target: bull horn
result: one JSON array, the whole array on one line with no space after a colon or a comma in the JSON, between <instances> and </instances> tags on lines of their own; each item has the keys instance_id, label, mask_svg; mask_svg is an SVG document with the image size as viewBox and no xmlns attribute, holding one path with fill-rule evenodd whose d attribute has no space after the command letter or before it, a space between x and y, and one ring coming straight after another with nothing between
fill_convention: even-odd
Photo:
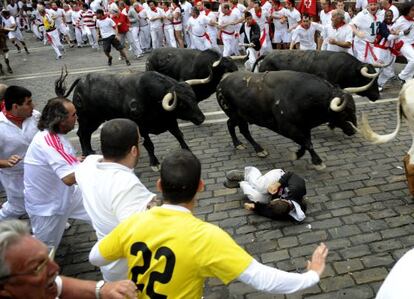
<instances>
[{"instance_id":1,"label":"bull horn","mask_svg":"<svg viewBox=\"0 0 414 299\"><path fill-rule=\"evenodd\" d=\"M375 76L368 84L360 87L351 87L345 88L342 90L348 93L357 93L365 91L369 89L375 80L376 78Z\"/></svg>"},{"instance_id":2,"label":"bull horn","mask_svg":"<svg viewBox=\"0 0 414 299\"><path fill-rule=\"evenodd\" d=\"M212 67L214 68L218 66L221 62L221 57L220 59L214 62L213 61Z\"/></svg>"},{"instance_id":3,"label":"bull horn","mask_svg":"<svg viewBox=\"0 0 414 299\"><path fill-rule=\"evenodd\" d=\"M335 112L339 112L343 110L345 108L347 100L345 98L343 101L340 97L336 97L332 99L330 103L330 109ZM342 101L342 104L341 102Z\"/></svg>"},{"instance_id":4,"label":"bull horn","mask_svg":"<svg viewBox=\"0 0 414 299\"><path fill-rule=\"evenodd\" d=\"M174 110L177 104L177 98L176 93L175 91L167 93L164 97L163 96L162 105L163 109L167 111L170 111ZM170 102L173 98L173 101L170 105Z\"/></svg>"},{"instance_id":5,"label":"bull horn","mask_svg":"<svg viewBox=\"0 0 414 299\"><path fill-rule=\"evenodd\" d=\"M242 60L247 58L248 57L248 53L247 55L231 56L228 57L231 58L233 60Z\"/></svg>"},{"instance_id":6,"label":"bull horn","mask_svg":"<svg viewBox=\"0 0 414 299\"><path fill-rule=\"evenodd\" d=\"M361 68L361 71L360 71L363 76L371 79L374 78L375 78L380 74L377 72L373 73L375 74L368 73L368 67L365 66Z\"/></svg>"},{"instance_id":7,"label":"bull horn","mask_svg":"<svg viewBox=\"0 0 414 299\"><path fill-rule=\"evenodd\" d=\"M209 75L207 78L201 79L193 79L187 80L184 82L190 85L190 86L204 84L209 83L211 80L211 75L212 77L211 71Z\"/></svg>"}]
</instances>

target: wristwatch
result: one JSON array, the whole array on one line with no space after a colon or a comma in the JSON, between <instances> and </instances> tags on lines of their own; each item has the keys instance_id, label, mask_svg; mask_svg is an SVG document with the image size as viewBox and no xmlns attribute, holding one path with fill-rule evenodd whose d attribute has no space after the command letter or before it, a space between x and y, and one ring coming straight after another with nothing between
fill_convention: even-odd
<instances>
[{"instance_id":1,"label":"wristwatch","mask_svg":"<svg viewBox=\"0 0 414 299\"><path fill-rule=\"evenodd\" d=\"M104 286L105 282L104 280L101 280L96 283L95 291L95 295L96 299L100 299L101 298L100 293L102 287Z\"/></svg>"}]
</instances>

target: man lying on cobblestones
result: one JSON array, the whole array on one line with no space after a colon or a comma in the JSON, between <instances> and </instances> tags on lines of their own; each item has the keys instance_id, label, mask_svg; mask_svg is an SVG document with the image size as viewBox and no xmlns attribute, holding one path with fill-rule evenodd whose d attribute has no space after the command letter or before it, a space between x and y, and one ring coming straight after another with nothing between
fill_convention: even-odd
<instances>
[{"instance_id":1,"label":"man lying on cobblestones","mask_svg":"<svg viewBox=\"0 0 414 299\"><path fill-rule=\"evenodd\" d=\"M0 223L0 298L27 299L53 299L57 298L78 299L115 299L136 298L136 287L131 281L125 280L116 282L108 283L77 279L58 275L59 271L59 266L53 261L53 257L55 248L49 248L50 251L48 255L48 247L43 243L30 235L28 227L25 222L17 220L8 220Z\"/></svg>"},{"instance_id":2,"label":"man lying on cobblestones","mask_svg":"<svg viewBox=\"0 0 414 299\"><path fill-rule=\"evenodd\" d=\"M6 191L7 199L0 210L0 221L9 218L18 218L26 213L24 202L23 163L21 162L34 136L38 131L37 125L40 114L38 111L33 110L32 93L24 87L14 86L9 86L4 93L4 102L0 114L0 179Z\"/></svg>"},{"instance_id":3,"label":"man lying on cobblestones","mask_svg":"<svg viewBox=\"0 0 414 299\"><path fill-rule=\"evenodd\" d=\"M95 244L90 254L90 260L93 265L101 266L123 257L128 259L129 278L137 284L139 290L147 296L152 298L166 296L173 298L198 298L202 297L204 280L209 277L216 277L226 284L237 279L259 290L274 293L291 293L316 285L325 267L325 260L328 253L327 247L323 244L317 247L308 263L307 272L302 274L285 272L262 264L257 261L236 243L228 234L218 227L200 220L192 215L196 202L196 194L204 189L204 183L201 179L201 163L190 151L182 150L170 154L162 162L160 178L157 182L157 188L162 192L164 203L161 207L155 207L148 211L140 214L135 214L119 225L107 236Z\"/></svg>"},{"instance_id":4,"label":"man lying on cobblestones","mask_svg":"<svg viewBox=\"0 0 414 299\"><path fill-rule=\"evenodd\" d=\"M140 137L136 123L127 119L114 119L105 123L100 134L101 148L103 155L90 155L78 166L75 172L76 181L82 192L84 206L92 221L98 240L110 233L120 222L128 218L135 213L145 211L152 200L156 199L156 195L147 189L133 172L138 162L140 153L139 148ZM100 268L105 281L114 281L127 278L128 265L125 258Z\"/></svg>"},{"instance_id":5,"label":"man lying on cobblestones","mask_svg":"<svg viewBox=\"0 0 414 299\"><path fill-rule=\"evenodd\" d=\"M255 212L260 215L276 220L284 220L288 219L299 222L304 220L307 206L305 201L306 189L306 185L304 179L292 172L286 172L281 169L274 169L263 175L256 167L247 166L244 171L235 170L229 171L226 175L226 181L224 185L229 188L236 188L239 186L250 202L244 204L245 209Z\"/></svg>"},{"instance_id":6,"label":"man lying on cobblestones","mask_svg":"<svg viewBox=\"0 0 414 299\"><path fill-rule=\"evenodd\" d=\"M76 184L74 171L79 162L75 155L75 150L65 135L73 129L77 119L75 106L70 100L62 98L55 98L48 101L42 112L38 125L39 131L34 137L27 151L24 161L24 183L25 207L30 219L34 235L48 245L58 247L62 237L68 218L91 221L83 206L81 193Z\"/></svg>"}]
</instances>

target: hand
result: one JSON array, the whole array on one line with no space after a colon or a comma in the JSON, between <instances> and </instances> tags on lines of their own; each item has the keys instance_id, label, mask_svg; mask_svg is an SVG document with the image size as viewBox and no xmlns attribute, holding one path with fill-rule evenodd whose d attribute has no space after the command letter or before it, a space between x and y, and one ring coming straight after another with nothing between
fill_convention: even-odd
<instances>
[{"instance_id":1,"label":"hand","mask_svg":"<svg viewBox=\"0 0 414 299\"><path fill-rule=\"evenodd\" d=\"M327 255L329 250L328 249L324 243L321 243L315 250L312 255L311 261L307 261L307 271L312 270L316 272L319 276L321 276L325 268L325 264Z\"/></svg>"},{"instance_id":2,"label":"hand","mask_svg":"<svg viewBox=\"0 0 414 299\"><path fill-rule=\"evenodd\" d=\"M332 38L330 38L328 42L330 43L328 44L336 45L336 40Z\"/></svg>"},{"instance_id":3,"label":"hand","mask_svg":"<svg viewBox=\"0 0 414 299\"><path fill-rule=\"evenodd\" d=\"M273 195L277 193L281 185L279 182L275 182L275 183L269 185L268 189L267 189L269 193Z\"/></svg>"},{"instance_id":4,"label":"hand","mask_svg":"<svg viewBox=\"0 0 414 299\"><path fill-rule=\"evenodd\" d=\"M245 209L251 211L253 211L255 207L255 204L253 203L245 203L244 206Z\"/></svg>"},{"instance_id":5,"label":"hand","mask_svg":"<svg viewBox=\"0 0 414 299\"><path fill-rule=\"evenodd\" d=\"M110 282L106 282L103 286L100 291L101 298L104 299L123 299L127 298L130 299L137 298L137 288L135 284L131 281L129 280L120 280L122 281Z\"/></svg>"},{"instance_id":6,"label":"hand","mask_svg":"<svg viewBox=\"0 0 414 299\"><path fill-rule=\"evenodd\" d=\"M359 38L364 38L365 37L365 33L361 31L357 31L356 34Z\"/></svg>"},{"instance_id":7,"label":"hand","mask_svg":"<svg viewBox=\"0 0 414 299\"><path fill-rule=\"evenodd\" d=\"M13 155L8 158L7 163L8 167L13 167L23 159L19 156L17 155Z\"/></svg>"}]
</instances>

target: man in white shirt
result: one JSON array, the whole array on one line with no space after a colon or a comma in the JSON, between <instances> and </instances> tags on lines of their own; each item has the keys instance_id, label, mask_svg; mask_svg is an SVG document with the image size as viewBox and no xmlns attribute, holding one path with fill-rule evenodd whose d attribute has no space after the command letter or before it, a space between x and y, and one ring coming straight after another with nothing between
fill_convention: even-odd
<instances>
[{"instance_id":1,"label":"man in white shirt","mask_svg":"<svg viewBox=\"0 0 414 299\"><path fill-rule=\"evenodd\" d=\"M352 45L353 35L352 28L345 21L344 11L340 10L333 10L332 13L332 23L329 27L325 28L326 31L327 49L325 50L339 52L344 52L348 53L352 55L352 48L351 50Z\"/></svg>"},{"instance_id":2,"label":"man in white shirt","mask_svg":"<svg viewBox=\"0 0 414 299\"><path fill-rule=\"evenodd\" d=\"M336 3L336 10L339 11L343 11L344 13L344 21L347 25L351 20L351 18L348 12L345 11L345 5L344 0L338 0Z\"/></svg>"},{"instance_id":3,"label":"man in white shirt","mask_svg":"<svg viewBox=\"0 0 414 299\"><path fill-rule=\"evenodd\" d=\"M290 43L292 39L292 31L298 26L301 19L301 15L299 11L295 8L295 1L293 0L286 0L286 15L288 24L288 28L286 36L287 43Z\"/></svg>"},{"instance_id":4,"label":"man in white shirt","mask_svg":"<svg viewBox=\"0 0 414 299\"><path fill-rule=\"evenodd\" d=\"M239 53L238 46L238 38L236 38L236 25L240 21L239 11L236 6L231 9L228 3L222 5L223 14L219 16L219 23L220 33L221 39L223 43L223 57L227 57L232 55L236 55Z\"/></svg>"},{"instance_id":5,"label":"man in white shirt","mask_svg":"<svg viewBox=\"0 0 414 299\"><path fill-rule=\"evenodd\" d=\"M322 2L321 0L322 9L319 14L320 20L320 22L325 30L324 29L321 33L320 40L319 38L318 43L320 46L321 50L326 50L327 46L326 33L327 28L329 28L332 24L331 25L332 14L331 1L329 0L323 0Z\"/></svg>"},{"instance_id":6,"label":"man in white shirt","mask_svg":"<svg viewBox=\"0 0 414 299\"><path fill-rule=\"evenodd\" d=\"M203 14L204 15L200 15L200 12L197 7L193 7L191 17L188 22L186 30L191 34L193 43L192 48L197 49L203 51L211 48L212 44L209 36L207 32L207 25L211 23L211 20Z\"/></svg>"},{"instance_id":7,"label":"man in white shirt","mask_svg":"<svg viewBox=\"0 0 414 299\"><path fill-rule=\"evenodd\" d=\"M163 29L162 24L163 26L162 20L164 16L162 9L158 7L157 6L156 2L153 0L149 0L148 3L150 9L148 10L147 11L147 16L149 21L150 27L150 31L152 43L152 48L155 49L160 48L163 46L164 38Z\"/></svg>"},{"instance_id":8,"label":"man in white shirt","mask_svg":"<svg viewBox=\"0 0 414 299\"><path fill-rule=\"evenodd\" d=\"M55 2L51 2L51 10L49 10L49 14L55 22L55 26L59 33L63 35L68 45L72 48L75 46L71 43L71 40L69 34L69 29L66 23L65 18L65 11L61 8L59 8Z\"/></svg>"},{"instance_id":9,"label":"man in white shirt","mask_svg":"<svg viewBox=\"0 0 414 299\"><path fill-rule=\"evenodd\" d=\"M373 49L374 45L373 45L376 35L379 24L383 21L384 16L382 12L378 10L378 5L377 0L368 0L368 8L363 10L356 15L352 20L350 24L353 31L355 35L353 48L355 57L362 62L371 64L376 63L378 59L375 54Z\"/></svg>"},{"instance_id":10,"label":"man in white shirt","mask_svg":"<svg viewBox=\"0 0 414 299\"><path fill-rule=\"evenodd\" d=\"M34 137L28 148L24 161L24 182L25 208L30 218L31 224L35 237L50 246L59 246L67 220L70 218L91 221L84 208L80 191L76 184L74 172L79 162L75 155L75 150L65 135L73 129L77 120L75 107L71 101L61 98L55 98L48 101L42 112L38 125L39 131Z\"/></svg>"},{"instance_id":11,"label":"man in white shirt","mask_svg":"<svg viewBox=\"0 0 414 299\"><path fill-rule=\"evenodd\" d=\"M298 43L300 44L299 50L316 50L315 35L316 31L320 32L324 29L322 25L311 21L309 15L305 13L302 18L302 21L300 25L296 27L292 34L292 39L290 49L294 49L295 44Z\"/></svg>"},{"instance_id":12,"label":"man in white shirt","mask_svg":"<svg viewBox=\"0 0 414 299\"><path fill-rule=\"evenodd\" d=\"M180 0L181 4L182 14L181 12L182 18L182 22L183 28L187 28L186 27L191 16L191 13L192 5L189 1L185 0ZM191 37L189 33L184 31L184 37L187 49L192 47L191 42Z\"/></svg>"},{"instance_id":13,"label":"man in white shirt","mask_svg":"<svg viewBox=\"0 0 414 299\"><path fill-rule=\"evenodd\" d=\"M24 87L16 86L11 86L7 88L4 97L4 106L0 114L0 179L5 189L7 196L7 202L5 202L0 210L0 221L10 218L18 218L26 213L24 205L24 196L23 192L24 188L23 177L23 162L21 162L25 155L28 147L34 136L38 132L37 125L40 114L38 111L33 110L32 93Z\"/></svg>"},{"instance_id":14,"label":"man in white shirt","mask_svg":"<svg viewBox=\"0 0 414 299\"><path fill-rule=\"evenodd\" d=\"M276 44L276 48L279 49L286 48L286 44L288 43L286 35L287 35L287 31L288 27L286 15L286 8L284 8L281 4L280 0L275 0L274 5L271 11L271 16L270 16L273 21L274 27L274 33L273 40L272 42Z\"/></svg>"},{"instance_id":15,"label":"man in white shirt","mask_svg":"<svg viewBox=\"0 0 414 299\"><path fill-rule=\"evenodd\" d=\"M18 27L16 21L15 17L11 15L10 11L6 10L3 10L2 13L3 21L1 25L5 31L8 31L8 36L13 45L17 48L19 54L21 51L21 47L17 44L19 43L24 49L26 53L26 54L30 54L27 47L22 33Z\"/></svg>"},{"instance_id":16,"label":"man in white shirt","mask_svg":"<svg viewBox=\"0 0 414 299\"><path fill-rule=\"evenodd\" d=\"M114 119L105 123L100 134L101 148L103 155L92 155L87 157L75 172L76 180L82 192L84 205L92 221L93 226L96 232L98 241L108 234L121 222L135 213L145 211L148 205L156 197L140 181L134 173L134 169L138 162L140 151L138 143L140 139L137 126L133 121L126 119ZM101 268L104 281L113 281L127 279L127 263L124 258Z\"/></svg>"}]
</instances>

